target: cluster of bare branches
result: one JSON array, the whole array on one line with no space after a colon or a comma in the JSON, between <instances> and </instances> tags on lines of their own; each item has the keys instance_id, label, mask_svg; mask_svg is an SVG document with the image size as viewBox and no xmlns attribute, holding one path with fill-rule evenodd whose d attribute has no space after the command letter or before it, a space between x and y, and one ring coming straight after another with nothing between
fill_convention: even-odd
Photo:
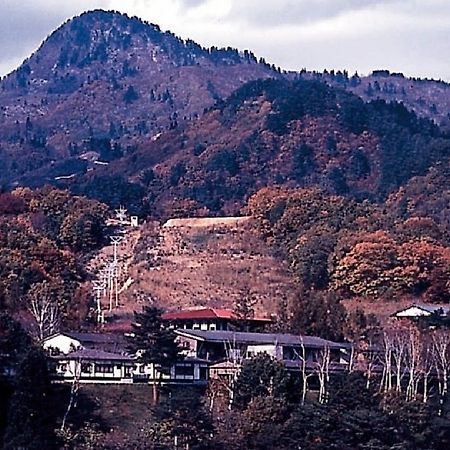
<instances>
[{"instance_id":1,"label":"cluster of bare branches","mask_svg":"<svg viewBox=\"0 0 450 450\"><path fill-rule=\"evenodd\" d=\"M28 294L28 310L35 321L37 331L36 336L40 341L59 330L60 322L60 309L57 300L57 293L51 289L48 283L45 281L41 283L35 284Z\"/></svg>"},{"instance_id":2,"label":"cluster of bare branches","mask_svg":"<svg viewBox=\"0 0 450 450\"><path fill-rule=\"evenodd\" d=\"M327 402L329 398L329 392L328 388L330 377L329 371L331 358L330 349L328 345L326 345L316 353L311 362L311 367L308 367L308 363L311 358L307 354L303 339L301 339L299 351L294 349L295 356L298 361L301 374L302 388L302 396L301 401L302 405L305 404L307 394L309 390L309 379L314 376L317 376L319 383L319 390L318 399L319 403L323 404Z\"/></svg>"},{"instance_id":3,"label":"cluster of bare branches","mask_svg":"<svg viewBox=\"0 0 450 450\"><path fill-rule=\"evenodd\" d=\"M235 399L235 388L241 369L246 357L244 349L236 345L236 341L230 341L225 343L226 361L229 364L227 376L220 378L215 378L210 381L208 392L209 406L211 412L214 408L215 400L218 394L226 391L228 400L228 410L232 410Z\"/></svg>"},{"instance_id":4,"label":"cluster of bare branches","mask_svg":"<svg viewBox=\"0 0 450 450\"><path fill-rule=\"evenodd\" d=\"M420 396L424 402L428 402L429 397L431 379L436 379L440 396L444 397L448 391L448 379L450 360L450 330L442 329L421 331L416 327L411 326L407 327L395 327L384 330L381 356L379 360L382 372L379 390L383 393L395 392L399 395L404 395L406 401L417 400Z\"/></svg>"}]
</instances>

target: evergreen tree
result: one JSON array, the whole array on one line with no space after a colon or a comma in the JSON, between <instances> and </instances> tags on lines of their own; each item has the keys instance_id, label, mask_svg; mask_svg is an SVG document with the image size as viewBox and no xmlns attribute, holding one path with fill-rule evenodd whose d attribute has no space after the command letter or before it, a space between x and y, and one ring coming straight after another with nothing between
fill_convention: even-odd
<instances>
[{"instance_id":1,"label":"evergreen tree","mask_svg":"<svg viewBox=\"0 0 450 450\"><path fill-rule=\"evenodd\" d=\"M53 410L49 405L50 383L46 358L40 349L30 348L18 365L14 381L14 391L9 404L7 422L4 438L3 450L40 450L44 449L49 450L57 448L55 434L56 422Z\"/></svg>"},{"instance_id":2,"label":"evergreen tree","mask_svg":"<svg viewBox=\"0 0 450 450\"><path fill-rule=\"evenodd\" d=\"M175 339L176 337L174 331L166 327L162 319L162 310L156 307L150 306L144 306L143 311L139 313L135 311L135 321L132 334L130 341L129 349L137 355L139 362L146 364L153 364L159 373L159 379L158 384L154 383L153 399L156 404L158 397L158 387L161 383L161 378L163 374L170 374L171 366L183 358L180 353L181 349Z\"/></svg>"},{"instance_id":3,"label":"evergreen tree","mask_svg":"<svg viewBox=\"0 0 450 450\"><path fill-rule=\"evenodd\" d=\"M344 339L347 316L345 308L340 302L334 293L319 291L313 291L307 292L305 291L299 295L297 302L293 306L293 314L291 327L293 333L319 336L326 339L339 341Z\"/></svg>"}]
</instances>

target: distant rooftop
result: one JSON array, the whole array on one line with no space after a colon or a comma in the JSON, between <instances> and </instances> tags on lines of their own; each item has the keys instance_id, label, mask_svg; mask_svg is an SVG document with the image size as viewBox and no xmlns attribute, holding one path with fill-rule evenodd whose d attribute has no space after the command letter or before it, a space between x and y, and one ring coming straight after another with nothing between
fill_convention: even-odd
<instances>
[{"instance_id":1,"label":"distant rooftop","mask_svg":"<svg viewBox=\"0 0 450 450\"><path fill-rule=\"evenodd\" d=\"M395 312L392 316L401 317L410 317L414 316L413 311L414 309L418 309L422 311L426 315L430 315L434 313L440 313L440 315L447 315L450 311L449 305L442 305L419 303L414 303L407 307ZM418 315L424 315L423 313Z\"/></svg>"},{"instance_id":2,"label":"distant rooftop","mask_svg":"<svg viewBox=\"0 0 450 450\"><path fill-rule=\"evenodd\" d=\"M255 333L249 332L219 331L186 330L175 330L181 336L192 337L202 341L217 342L224 342L245 344L249 345L268 344L293 345L303 345L310 347L322 348L326 346L333 348L340 348L349 345L330 341L314 336L304 336L288 334Z\"/></svg>"},{"instance_id":3,"label":"distant rooftop","mask_svg":"<svg viewBox=\"0 0 450 450\"><path fill-rule=\"evenodd\" d=\"M52 357L55 359L67 359L105 361L134 361L134 358L128 355L103 351L94 349L80 349L75 351L68 354L63 354Z\"/></svg>"},{"instance_id":4,"label":"distant rooftop","mask_svg":"<svg viewBox=\"0 0 450 450\"><path fill-rule=\"evenodd\" d=\"M96 343L101 344L112 343L116 343L123 340L123 336L118 334L108 333L99 333L79 332L75 332L69 331L71 332L60 332L62 334L77 340L83 343Z\"/></svg>"},{"instance_id":5,"label":"distant rooftop","mask_svg":"<svg viewBox=\"0 0 450 450\"><path fill-rule=\"evenodd\" d=\"M229 310L214 308L199 308L201 309L196 309L164 313L161 317L165 320L197 320L201 319L210 320L218 319L235 320L239 320L235 313ZM254 321L271 322L271 320L267 318L257 317L246 319L249 320Z\"/></svg>"}]
</instances>

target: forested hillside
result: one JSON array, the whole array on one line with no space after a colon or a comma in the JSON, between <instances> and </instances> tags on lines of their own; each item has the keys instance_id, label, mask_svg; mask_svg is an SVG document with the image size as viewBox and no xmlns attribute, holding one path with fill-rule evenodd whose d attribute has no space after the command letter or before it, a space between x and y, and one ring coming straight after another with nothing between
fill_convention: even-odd
<instances>
[{"instance_id":1,"label":"forested hillside","mask_svg":"<svg viewBox=\"0 0 450 450\"><path fill-rule=\"evenodd\" d=\"M398 308L397 304L403 300L410 303L425 302L444 304L450 302L450 247L448 199L448 168L438 170L433 168L426 176L412 178L406 185L390 195L384 203L359 202L342 196L331 195L319 189L303 189L267 188L261 190L249 200L248 210L257 220L259 230L269 243L289 260L293 275L299 285L299 297L290 307L293 327L297 330L331 333L333 337L351 335L343 316L337 319L337 313L344 304L355 303L367 313L374 311L384 318ZM332 325L322 313L331 307L334 312Z\"/></svg>"},{"instance_id":2,"label":"forested hillside","mask_svg":"<svg viewBox=\"0 0 450 450\"><path fill-rule=\"evenodd\" d=\"M32 186L55 181L55 177L85 172L97 159L106 162L134 153L142 144L166 130L177 128L180 123L193 120L218 99L225 98L247 81L277 74L263 62L259 63L251 52L238 53L236 49L204 49L191 40L184 41L152 24L114 12L92 11L68 21L49 36L37 51L18 68L0 82L0 181L8 186L15 182Z\"/></svg>"},{"instance_id":3,"label":"forested hillside","mask_svg":"<svg viewBox=\"0 0 450 450\"><path fill-rule=\"evenodd\" d=\"M137 204L141 197L154 214L170 216L179 210L186 214L235 214L252 194L262 187L269 185L292 186L318 186L329 192L360 199L381 200L415 175L423 175L432 164L444 161L449 157L450 142L434 124L409 112L401 105L377 101L367 104L356 96L315 81L300 80L295 82L269 80L251 82L238 90L225 101L212 108L199 120L183 128L166 134L154 142L149 142L147 148L78 179L76 189L81 193L98 198L107 203L115 202L117 198L133 196ZM153 156L162 149L167 157L157 164ZM123 175L134 182L126 185ZM100 187L109 186L108 193Z\"/></svg>"},{"instance_id":4,"label":"forested hillside","mask_svg":"<svg viewBox=\"0 0 450 450\"><path fill-rule=\"evenodd\" d=\"M35 187L50 183L104 201L113 206L125 203L134 213L170 216L180 208L188 213L218 214L237 212L249 196L265 185L319 186L331 192L362 198L381 199L413 176L424 174L428 167L449 155L447 139L427 118L443 125L448 94L444 83L408 79L381 71L369 77L349 77L347 73L285 73L259 60L249 51L240 52L235 49L204 49L191 40L184 41L154 25L117 13L97 10L87 13L68 21L48 37L38 50L17 69L0 82L0 153L1 183L7 188L23 185ZM404 106L383 101L402 101ZM407 111L415 111L421 119Z\"/></svg>"},{"instance_id":5,"label":"forested hillside","mask_svg":"<svg viewBox=\"0 0 450 450\"><path fill-rule=\"evenodd\" d=\"M368 75L360 77L357 73L350 76L347 72L333 71L321 73L305 73L301 75L307 79L314 78L320 79L335 86L340 86L354 93L367 101L382 99L389 102L396 102L404 104L406 108L415 112L418 116L431 119L447 130L449 126L450 96L450 86L447 82L440 80L409 78L400 73L392 73L387 70L377 70Z\"/></svg>"},{"instance_id":6,"label":"forested hillside","mask_svg":"<svg viewBox=\"0 0 450 450\"><path fill-rule=\"evenodd\" d=\"M71 19L53 32L23 64L0 82L0 446L6 450L153 449L338 449L448 449L450 444L448 388L450 365L450 319L443 309L428 320L387 325L388 317L401 306L424 302L445 307L450 303L450 138L449 129L450 87L442 81L410 79L381 70L366 77L335 71L286 73L245 50L205 48L132 16L96 10ZM265 345L259 355L251 349L227 341L218 359L186 358L156 306L174 310L202 306L233 309L237 327L260 315L274 318L269 331L288 339L284 348L275 335L274 354L284 353L280 362L267 354ZM82 386L75 370L67 378L68 364L38 348L44 338L59 330L130 331L120 355L88 347L89 367L79 354L75 357L89 387ZM120 219L110 222L112 209L120 206L139 216L137 226L121 208ZM49 370L58 364L58 380L51 386ZM97 315L93 304L92 287L99 293ZM107 223L117 225L111 245ZM190 389L197 373L203 389ZM316 344L306 350L304 333ZM192 352L191 342L183 342L183 352ZM168 218L185 218L165 225ZM125 360L124 372L114 376ZM153 383L152 405L148 383Z\"/></svg>"},{"instance_id":7,"label":"forested hillside","mask_svg":"<svg viewBox=\"0 0 450 450\"><path fill-rule=\"evenodd\" d=\"M62 327L79 327L89 319L90 294L80 291L80 282L85 279L85 273L82 263L82 256L103 244L106 219L109 213L107 207L95 201L73 196L67 192L49 188L45 188L33 191L26 188L20 188L11 193L0 193L0 312L5 311L21 320L35 337L40 338Z\"/></svg>"}]
</instances>

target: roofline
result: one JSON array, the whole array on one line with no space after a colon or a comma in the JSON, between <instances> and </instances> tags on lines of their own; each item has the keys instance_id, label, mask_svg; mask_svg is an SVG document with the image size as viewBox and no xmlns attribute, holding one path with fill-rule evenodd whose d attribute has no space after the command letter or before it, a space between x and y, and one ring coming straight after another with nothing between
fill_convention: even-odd
<instances>
[{"instance_id":1,"label":"roofline","mask_svg":"<svg viewBox=\"0 0 450 450\"><path fill-rule=\"evenodd\" d=\"M111 361L124 361L135 362L137 358L133 357L124 355L117 355L117 357L106 357L96 356L98 357L90 356L75 356L69 352L68 354L54 355L49 356L53 359L58 360L79 360L83 361L84 360L95 361L99 360L104 361L106 360Z\"/></svg>"},{"instance_id":2,"label":"roofline","mask_svg":"<svg viewBox=\"0 0 450 450\"><path fill-rule=\"evenodd\" d=\"M70 331L66 332L62 331L60 331L53 333L45 338L40 342L46 342L46 341L59 335L62 335L66 337L70 338L74 340L79 340L70 335L71 332Z\"/></svg>"},{"instance_id":3,"label":"roofline","mask_svg":"<svg viewBox=\"0 0 450 450\"><path fill-rule=\"evenodd\" d=\"M391 314L391 317L395 316L399 313L406 310L414 307L419 309L423 311L428 313L433 314L433 312L437 311L440 309L442 309L445 314L445 312L444 307L440 305L440 306L435 305L437 306L437 309L434 311L430 311L425 308L424 305L416 304L418 303L413 303L413 304L405 308L403 308ZM432 306L434 305L430 304L431 307L434 307Z\"/></svg>"},{"instance_id":4,"label":"roofline","mask_svg":"<svg viewBox=\"0 0 450 450\"><path fill-rule=\"evenodd\" d=\"M237 317L233 311L220 308L205 307L200 309L180 311L172 311L166 312L162 314L162 319L170 321L171 320L211 320L217 319L228 320L252 321L261 322L265 322L270 323L274 321L270 318L263 317L259 317L241 318ZM209 317L166 317L179 314L194 314L199 311L203 312L207 311L213 314ZM225 311L229 313L231 317L224 317L217 313L217 311Z\"/></svg>"},{"instance_id":5,"label":"roofline","mask_svg":"<svg viewBox=\"0 0 450 450\"><path fill-rule=\"evenodd\" d=\"M200 341L204 341L206 340L202 337L196 336L189 333L190 331L194 331L193 330L177 329L174 330L175 334L187 337L193 337Z\"/></svg>"},{"instance_id":6,"label":"roofline","mask_svg":"<svg viewBox=\"0 0 450 450\"><path fill-rule=\"evenodd\" d=\"M322 348L327 345L330 347L339 348L351 348L353 344L349 343L343 343L331 341L322 338L317 336L312 336L290 335L295 337L299 339L298 345L301 345L301 340L306 338L319 339L323 342L319 343L312 343L308 344L309 347ZM176 334L186 337L195 339L202 342L210 340L205 337L196 335L195 332L218 333L231 333L235 334L237 333L232 331L228 331L196 330L186 330L174 330ZM245 344L254 345L259 345L276 344L280 343L276 340L269 340L265 342L248 340ZM212 342L225 342L230 341L227 339L220 339L218 338ZM268 335L274 335L270 333L249 333L251 334ZM294 345L298 343L287 343L281 345ZM246 334L245 331L241 333Z\"/></svg>"}]
</instances>

